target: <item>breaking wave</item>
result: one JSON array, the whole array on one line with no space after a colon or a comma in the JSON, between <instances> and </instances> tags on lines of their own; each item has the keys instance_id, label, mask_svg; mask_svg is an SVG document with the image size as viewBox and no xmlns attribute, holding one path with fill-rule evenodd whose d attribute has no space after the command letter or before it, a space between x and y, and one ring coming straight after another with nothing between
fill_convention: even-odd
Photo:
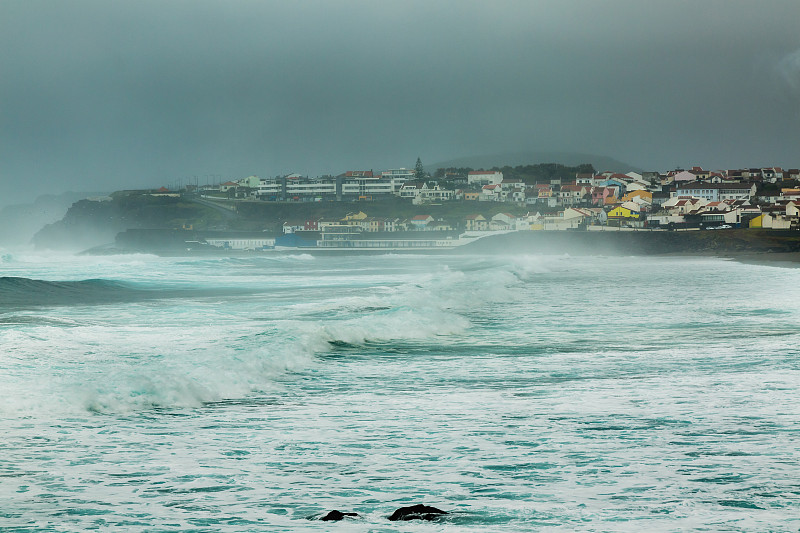
<instances>
[{"instance_id":1,"label":"breaking wave","mask_svg":"<svg viewBox=\"0 0 800 533\"><path fill-rule=\"evenodd\" d=\"M307 276L280 278L292 265L275 266L271 261L254 277L223 279L238 286L217 287L213 277L203 285L91 279L80 281L47 281L16 277L0 278L0 307L19 307L0 323L0 342L16 357L15 376L0 383L14 400L1 407L2 411L18 414L30 409L49 411L132 412L155 408L184 408L267 393L293 372L327 364L324 355L348 347L347 354L361 356L373 344L401 346L420 342L434 347L456 343L495 302L512 302L521 297L519 288L536 275L550 271L550 264L535 258L522 258L513 262L478 260L457 266L420 264L419 270L396 278L384 270L358 274L355 278L314 270ZM64 310L56 317L43 315L34 306L76 305L121 303L108 318L90 308ZM192 280L216 267L199 261L195 268L183 261L168 267L175 280L190 268ZM264 261L227 264L227 268L250 272ZM141 306L123 304L171 297L175 298ZM290 260L310 261L301 255ZM196 298L215 294L213 299Z\"/></svg>"},{"instance_id":2,"label":"breaking wave","mask_svg":"<svg viewBox=\"0 0 800 533\"><path fill-rule=\"evenodd\" d=\"M103 279L91 279L76 281L51 281L18 277L0 277L0 312L14 309L53 306L98 305L118 303L131 303L157 299L230 295L256 292L252 288L210 287L201 287L189 285L176 285L145 283L135 283Z\"/></svg>"},{"instance_id":3,"label":"breaking wave","mask_svg":"<svg viewBox=\"0 0 800 533\"><path fill-rule=\"evenodd\" d=\"M0 277L0 307L15 307L101 303L129 300L142 293L129 285L121 282L99 279L91 279L79 281L49 281L17 277Z\"/></svg>"}]
</instances>

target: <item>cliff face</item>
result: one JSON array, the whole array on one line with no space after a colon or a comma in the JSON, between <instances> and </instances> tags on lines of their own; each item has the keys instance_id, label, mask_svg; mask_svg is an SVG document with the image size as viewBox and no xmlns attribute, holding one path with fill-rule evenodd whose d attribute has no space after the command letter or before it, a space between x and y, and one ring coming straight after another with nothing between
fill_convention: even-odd
<instances>
[{"instance_id":1,"label":"cliff face","mask_svg":"<svg viewBox=\"0 0 800 533\"><path fill-rule=\"evenodd\" d=\"M63 218L71 205L78 200L92 196L100 196L102 193L78 192L68 192L58 195L41 195L31 204L10 205L0 209L0 246L24 246L30 244L35 233L45 225L54 223Z\"/></svg>"},{"instance_id":2,"label":"cliff face","mask_svg":"<svg viewBox=\"0 0 800 533\"><path fill-rule=\"evenodd\" d=\"M123 225L121 220L117 215L117 209L109 202L101 202L85 200L81 200L72 205L61 220L45 226L34 235L33 240L36 249L67 250L78 250L112 241L115 235Z\"/></svg>"},{"instance_id":3,"label":"cliff face","mask_svg":"<svg viewBox=\"0 0 800 533\"><path fill-rule=\"evenodd\" d=\"M104 201L81 200L73 204L62 219L46 226L34 235L33 242L37 249L68 250L80 250L113 242L116 235L125 230L138 228L173 229L187 226L196 227L207 227L221 221L221 215L208 207L178 198L153 196L146 194L114 194L110 200Z\"/></svg>"}]
</instances>

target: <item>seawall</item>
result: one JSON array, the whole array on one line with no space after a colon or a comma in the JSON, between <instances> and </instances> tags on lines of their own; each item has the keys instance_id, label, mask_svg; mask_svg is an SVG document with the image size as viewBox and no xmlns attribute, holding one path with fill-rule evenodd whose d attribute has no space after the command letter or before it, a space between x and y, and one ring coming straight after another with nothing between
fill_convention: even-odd
<instances>
[{"instance_id":1,"label":"seawall","mask_svg":"<svg viewBox=\"0 0 800 533\"><path fill-rule=\"evenodd\" d=\"M458 253L488 253L505 254L532 253L584 255L635 255L680 254L726 256L732 257L743 254L785 254L800 253L800 232L739 229L695 231L525 231L486 237L459 249Z\"/></svg>"}]
</instances>

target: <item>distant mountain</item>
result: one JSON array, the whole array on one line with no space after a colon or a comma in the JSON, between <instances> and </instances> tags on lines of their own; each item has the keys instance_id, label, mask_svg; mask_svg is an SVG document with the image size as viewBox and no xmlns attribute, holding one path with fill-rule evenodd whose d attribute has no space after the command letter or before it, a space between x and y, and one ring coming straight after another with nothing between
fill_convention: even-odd
<instances>
[{"instance_id":1,"label":"distant mountain","mask_svg":"<svg viewBox=\"0 0 800 533\"><path fill-rule=\"evenodd\" d=\"M586 163L592 164L596 171L611 171L623 173L632 172L641 172L643 170L609 157L587 154L568 152L539 152L531 151L489 155L463 157L426 166L426 170L432 173L439 168L461 168L488 169L494 167L528 165L550 163L556 163L568 166L575 166Z\"/></svg>"}]
</instances>

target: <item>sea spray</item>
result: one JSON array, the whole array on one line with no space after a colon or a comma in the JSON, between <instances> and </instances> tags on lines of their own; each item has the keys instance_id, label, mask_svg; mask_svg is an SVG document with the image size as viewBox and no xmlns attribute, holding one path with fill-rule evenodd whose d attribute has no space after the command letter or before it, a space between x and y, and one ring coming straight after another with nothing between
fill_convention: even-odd
<instances>
[{"instance_id":1,"label":"sea spray","mask_svg":"<svg viewBox=\"0 0 800 533\"><path fill-rule=\"evenodd\" d=\"M306 518L329 508L353 510L362 517L347 524L365 531L387 529L392 510L420 501L453 512L440 526L452 532L571 530L791 530L800 452L796 446L800 293L797 271L708 259L535 256L352 256L296 258L277 255L251 257L115 258L97 267L86 258L36 261L33 256L4 265L2 274L49 283L102 279L162 296L145 300L34 306L0 312L0 431L4 454L0 459L0 529L76 531L113 527L127 530L300 530L315 527ZM743 288L781 287L767 298L757 298Z\"/></svg>"}]
</instances>

